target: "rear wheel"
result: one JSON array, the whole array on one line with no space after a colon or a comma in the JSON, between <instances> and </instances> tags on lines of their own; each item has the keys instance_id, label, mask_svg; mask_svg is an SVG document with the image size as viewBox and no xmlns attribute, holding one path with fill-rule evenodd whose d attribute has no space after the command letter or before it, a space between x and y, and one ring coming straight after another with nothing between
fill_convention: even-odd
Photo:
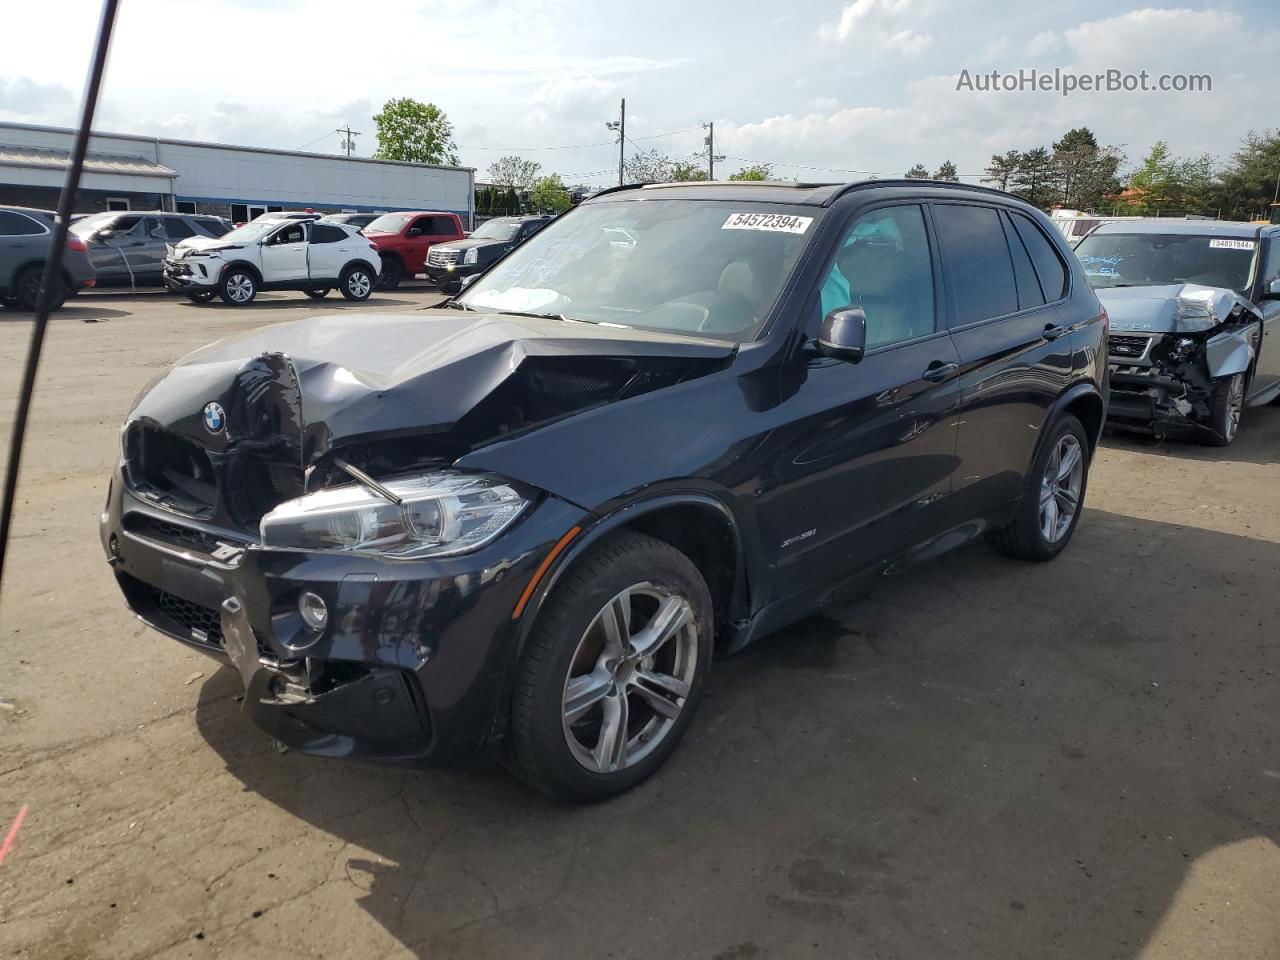
<instances>
[{"instance_id":1,"label":"rear wheel","mask_svg":"<svg viewBox=\"0 0 1280 960\"><path fill-rule=\"evenodd\" d=\"M346 267L340 279L339 288L344 298L350 301L362 301L367 300L373 290L374 280L369 270L363 266L354 265Z\"/></svg>"},{"instance_id":2,"label":"rear wheel","mask_svg":"<svg viewBox=\"0 0 1280 960\"><path fill-rule=\"evenodd\" d=\"M224 275L219 285L219 296L225 303L236 306L248 305L256 297L257 289L255 276L246 270L239 268L233 268Z\"/></svg>"},{"instance_id":3,"label":"rear wheel","mask_svg":"<svg viewBox=\"0 0 1280 960\"><path fill-rule=\"evenodd\" d=\"M575 564L542 608L519 664L513 697L510 735L511 763L517 774L548 794L570 800L602 800L630 789L655 772L676 748L698 706L712 655L713 621L711 597L700 572L683 553L655 538L624 531L601 543Z\"/></svg>"},{"instance_id":4,"label":"rear wheel","mask_svg":"<svg viewBox=\"0 0 1280 960\"><path fill-rule=\"evenodd\" d=\"M314 299L324 299L332 289L328 287L323 288L309 289L305 291L306 295Z\"/></svg>"},{"instance_id":5,"label":"rear wheel","mask_svg":"<svg viewBox=\"0 0 1280 960\"><path fill-rule=\"evenodd\" d=\"M383 257L381 263L381 271L378 278L378 288L385 290L392 290L398 287L404 274L402 266L399 260L393 257Z\"/></svg>"},{"instance_id":6,"label":"rear wheel","mask_svg":"<svg viewBox=\"0 0 1280 960\"><path fill-rule=\"evenodd\" d=\"M40 295L43 267L31 266L20 272L14 285L15 299L19 308L27 310L36 310ZM54 280L55 288L50 307L51 311L59 309L66 300L68 293L65 281L59 277Z\"/></svg>"},{"instance_id":7,"label":"rear wheel","mask_svg":"<svg viewBox=\"0 0 1280 960\"><path fill-rule=\"evenodd\" d=\"M1083 426L1075 416L1065 413L1051 428L1024 483L1024 488L1014 521L1008 527L990 532L987 537L989 543L1004 554L1021 559L1043 561L1056 557L1069 542L1079 521L1087 485L1089 462L1089 445Z\"/></svg>"},{"instance_id":8,"label":"rear wheel","mask_svg":"<svg viewBox=\"0 0 1280 960\"><path fill-rule=\"evenodd\" d=\"M1203 437L1203 443L1213 446L1228 446L1233 443L1237 435L1245 404L1245 373L1239 373L1216 384L1210 400L1210 412L1209 427L1213 431L1212 435Z\"/></svg>"}]
</instances>

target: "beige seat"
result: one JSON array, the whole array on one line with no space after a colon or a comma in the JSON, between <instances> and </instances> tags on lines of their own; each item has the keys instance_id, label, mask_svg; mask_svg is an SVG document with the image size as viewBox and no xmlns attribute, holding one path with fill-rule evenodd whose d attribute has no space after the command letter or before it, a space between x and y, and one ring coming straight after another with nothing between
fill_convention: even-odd
<instances>
[{"instance_id":1,"label":"beige seat","mask_svg":"<svg viewBox=\"0 0 1280 960\"><path fill-rule=\"evenodd\" d=\"M905 340L931 331L913 329L913 316L920 316L913 306L919 298L911 288L911 278L907 275L903 255L894 244L860 240L842 249L838 256L838 267L848 281L852 303L861 306L867 318L867 345L871 347Z\"/></svg>"}]
</instances>

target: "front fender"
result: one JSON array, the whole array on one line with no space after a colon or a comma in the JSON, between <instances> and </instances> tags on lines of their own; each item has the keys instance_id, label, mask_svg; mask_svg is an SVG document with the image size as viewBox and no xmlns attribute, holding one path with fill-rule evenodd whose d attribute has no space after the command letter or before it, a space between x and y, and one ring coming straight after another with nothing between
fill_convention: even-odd
<instances>
[{"instance_id":1,"label":"front fender","mask_svg":"<svg viewBox=\"0 0 1280 960\"><path fill-rule=\"evenodd\" d=\"M1256 325L1243 330L1225 331L1216 335L1208 340L1205 347L1206 364L1210 378L1214 379L1230 376L1248 371L1253 362L1254 350L1251 334L1256 329Z\"/></svg>"}]
</instances>

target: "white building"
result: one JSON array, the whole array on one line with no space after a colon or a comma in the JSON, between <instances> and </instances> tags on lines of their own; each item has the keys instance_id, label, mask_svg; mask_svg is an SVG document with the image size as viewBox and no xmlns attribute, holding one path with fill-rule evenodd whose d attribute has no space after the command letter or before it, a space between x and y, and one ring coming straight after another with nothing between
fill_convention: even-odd
<instances>
[{"instance_id":1,"label":"white building","mask_svg":"<svg viewBox=\"0 0 1280 960\"><path fill-rule=\"evenodd\" d=\"M435 210L457 213L470 224L474 205L474 169L116 134L92 134L74 211L83 213L114 209L157 209L217 214L241 223L269 210L309 208L318 212L369 212L403 210ZM0 203L54 209L65 175L74 136L71 129L0 122Z\"/></svg>"}]
</instances>

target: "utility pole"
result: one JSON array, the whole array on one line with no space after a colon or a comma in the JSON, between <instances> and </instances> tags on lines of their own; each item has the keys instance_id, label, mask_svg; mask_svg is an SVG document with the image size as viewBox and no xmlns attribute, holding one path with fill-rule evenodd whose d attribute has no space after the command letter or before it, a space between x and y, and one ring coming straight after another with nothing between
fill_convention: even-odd
<instances>
[{"instance_id":1,"label":"utility pole","mask_svg":"<svg viewBox=\"0 0 1280 960\"><path fill-rule=\"evenodd\" d=\"M352 156L355 148L355 137L361 135L361 132L351 130L348 124L342 128L337 128L335 132L346 135L340 142L340 149L344 149L348 158Z\"/></svg>"},{"instance_id":2,"label":"utility pole","mask_svg":"<svg viewBox=\"0 0 1280 960\"><path fill-rule=\"evenodd\" d=\"M625 98L621 99L620 112L618 121L606 121L607 129L618 133L619 151L618 183L621 187L624 182L624 171L625 161L624 157L625 141Z\"/></svg>"},{"instance_id":3,"label":"utility pole","mask_svg":"<svg viewBox=\"0 0 1280 960\"><path fill-rule=\"evenodd\" d=\"M708 172L709 180L714 181L714 165L717 160L725 160L724 156L718 156L715 154L714 141L714 122L709 122L702 125L708 130L708 134L704 139L704 143L707 147L708 161Z\"/></svg>"}]
</instances>

